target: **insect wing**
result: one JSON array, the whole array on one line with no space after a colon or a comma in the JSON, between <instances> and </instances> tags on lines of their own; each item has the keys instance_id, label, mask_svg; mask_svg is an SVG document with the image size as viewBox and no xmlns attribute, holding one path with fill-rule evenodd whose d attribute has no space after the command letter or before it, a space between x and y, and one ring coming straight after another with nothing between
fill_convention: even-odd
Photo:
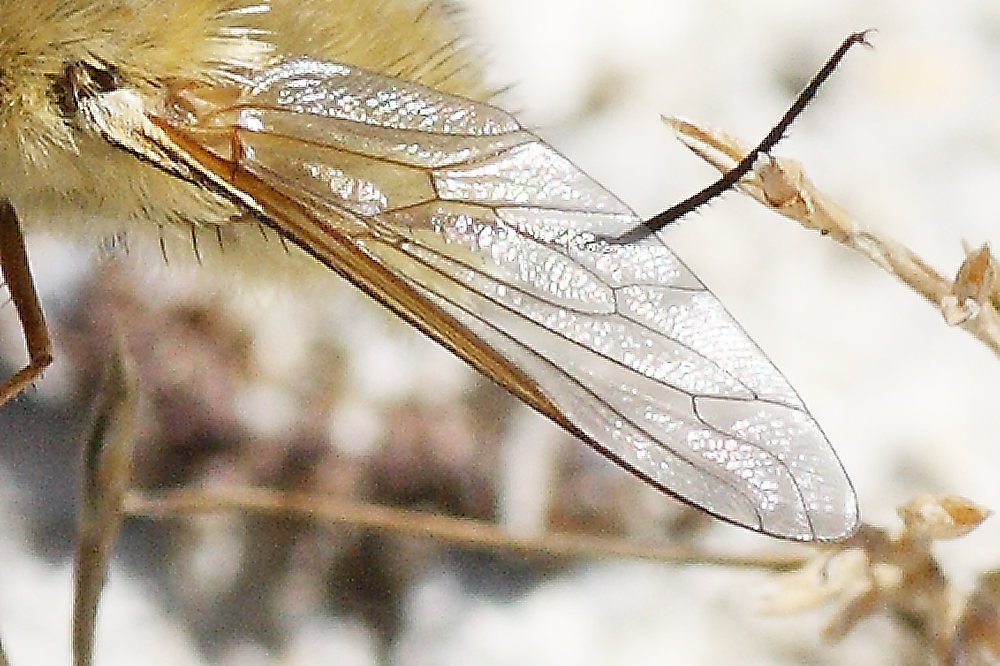
<instances>
[{"instance_id":1,"label":"insect wing","mask_svg":"<svg viewBox=\"0 0 1000 666\"><path fill-rule=\"evenodd\" d=\"M185 102L198 113L157 122L198 164L254 200L264 218L298 244L623 467L658 488L730 522L784 538L825 541L846 536L857 527L857 507L853 489L829 443L791 386L707 289L656 236L622 246L602 241L641 222L626 206L500 109L343 64L296 58L268 70L226 103Z\"/></svg>"}]
</instances>

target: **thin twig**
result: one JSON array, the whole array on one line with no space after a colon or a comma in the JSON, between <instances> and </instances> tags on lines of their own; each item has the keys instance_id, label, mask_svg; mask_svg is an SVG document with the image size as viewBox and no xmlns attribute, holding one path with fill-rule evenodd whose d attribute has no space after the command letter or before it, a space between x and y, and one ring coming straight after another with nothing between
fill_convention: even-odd
<instances>
[{"instance_id":1,"label":"thin twig","mask_svg":"<svg viewBox=\"0 0 1000 666\"><path fill-rule=\"evenodd\" d=\"M126 498L125 509L129 515L163 519L192 514L244 511L303 514L325 520L404 535L431 538L478 548L495 548L531 555L597 559L632 558L666 563L710 565L778 571L789 571L799 567L808 559L800 555L783 555L737 556L692 550L688 548L643 546L621 539L561 533L551 533L536 537L515 536L490 523L356 502L328 496L284 492L252 487L236 487L224 489L171 491L157 496L145 495L133 490Z\"/></svg>"},{"instance_id":2,"label":"thin twig","mask_svg":"<svg viewBox=\"0 0 1000 666\"><path fill-rule=\"evenodd\" d=\"M114 351L103 381L90 432L85 443L82 486L75 566L72 640L74 666L88 666L92 663L98 606L115 540L123 519L122 503L129 484L132 449L135 433L136 397L135 381L130 362L120 342Z\"/></svg>"},{"instance_id":3,"label":"thin twig","mask_svg":"<svg viewBox=\"0 0 1000 666\"><path fill-rule=\"evenodd\" d=\"M978 338L996 354L1000 356L1000 314L997 307L994 261L986 248L968 252L966 263L957 271L959 277L952 279L939 273L905 245L872 229L865 228L813 184L806 176L800 163L789 159L772 157L760 161L752 172L737 185L740 189L771 209L835 240L857 252L899 279L941 311L948 323L958 325ZM665 121L688 148L725 174L741 160L747 149L741 141L724 132L706 128L678 118L664 117ZM955 307L967 311L966 316L955 316ZM982 283L968 285L969 280Z\"/></svg>"}]
</instances>

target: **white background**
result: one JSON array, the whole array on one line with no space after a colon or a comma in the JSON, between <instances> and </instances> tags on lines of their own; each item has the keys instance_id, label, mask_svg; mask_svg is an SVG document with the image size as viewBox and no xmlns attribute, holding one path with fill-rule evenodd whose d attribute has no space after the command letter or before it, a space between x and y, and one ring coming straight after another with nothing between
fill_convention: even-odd
<instances>
[{"instance_id":1,"label":"white background","mask_svg":"<svg viewBox=\"0 0 1000 666\"><path fill-rule=\"evenodd\" d=\"M856 49L776 152L802 161L813 181L865 224L898 238L944 273L953 273L962 259L961 239L975 243L996 238L1000 214L1000 9L993 0L956 3L891 0L717 0L467 0L466 22L490 65L491 81L518 84L504 99L526 122L643 215L653 214L708 183L716 174L672 139L658 117L665 112L712 124L754 143L783 112L796 91L849 32L876 26L875 50ZM830 438L855 482L865 521L892 528L895 506L920 492L958 492L989 507L1000 507L1000 442L996 442L998 361L966 333L948 328L936 311L889 276L813 232L805 231L737 194L730 194L668 232L669 243L718 295L798 389ZM752 599L767 577L717 569L686 569L624 563L580 568L507 605L464 597L446 577L430 578L412 598L411 627L401 641L399 664L428 664L894 664L900 629L870 621L837 647L824 646L818 637L823 611L792 617L761 617ZM65 660L68 572L20 559L13 544L2 560L20 568L22 586L0 589L0 623L17 665ZM113 576L102 624L100 663L198 663L181 630L170 627L140 583ZM318 621L301 625L285 664L370 664L366 638L358 628ZM968 588L978 573L1000 564L1000 524L988 522L973 535L937 550L952 581ZM736 550L770 545L733 527L718 526L718 542ZM59 271L39 265L40 281L58 285ZM246 654L230 663L270 663Z\"/></svg>"}]
</instances>

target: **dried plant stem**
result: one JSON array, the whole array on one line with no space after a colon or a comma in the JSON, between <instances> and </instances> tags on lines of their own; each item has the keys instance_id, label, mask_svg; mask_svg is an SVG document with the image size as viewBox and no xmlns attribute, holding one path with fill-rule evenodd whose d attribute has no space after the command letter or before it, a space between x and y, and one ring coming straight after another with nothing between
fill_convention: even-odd
<instances>
[{"instance_id":1,"label":"dried plant stem","mask_svg":"<svg viewBox=\"0 0 1000 666\"><path fill-rule=\"evenodd\" d=\"M557 533L551 533L536 537L514 536L495 525L486 522L374 505L328 496L283 492L251 487L234 487L225 489L172 491L158 496L147 496L132 490L126 498L125 509L129 515L156 518L174 518L186 514L244 511L303 514L319 519L404 535L431 538L472 547L501 549L529 555L599 559L630 558L677 564L713 565L787 572L802 566L807 557L794 555L735 556L697 551L687 548L641 546L624 539Z\"/></svg>"},{"instance_id":2,"label":"dried plant stem","mask_svg":"<svg viewBox=\"0 0 1000 666\"><path fill-rule=\"evenodd\" d=\"M877 613L888 613L914 632L938 664L994 664L1000 654L1000 626L989 576L973 594L962 593L948 580L930 549L934 541L959 537L981 524L991 512L958 496L919 496L899 508L905 530L896 538L878 528L863 526L842 552L829 556L823 553L814 565L788 576L784 600L796 605L812 591L817 604L839 595L839 608L823 634L828 640L838 640L862 620ZM739 183L738 188L769 208L852 249L896 277L939 309L948 324L960 326L1000 356L1000 288L997 281L997 263L986 245L966 251L966 258L952 279L941 275L901 242L864 227L810 182L798 161L766 156ZM676 118L664 117L681 141L696 154L725 174L735 168L749 149L733 136ZM833 556L858 562L834 584L827 565ZM813 585L807 580L819 569Z\"/></svg>"},{"instance_id":3,"label":"dried plant stem","mask_svg":"<svg viewBox=\"0 0 1000 666\"><path fill-rule=\"evenodd\" d=\"M825 235L856 251L899 279L942 311L948 323L960 326L986 344L995 354L1000 355L1000 313L996 307L1000 301L994 278L994 261L985 247L977 251L967 252L968 257L954 280L940 274L902 243L861 225L809 181L799 163L793 160L765 156L738 185L740 189L771 209ZM735 167L748 150L744 143L724 132L707 128L673 117L663 118L687 147L724 173Z\"/></svg>"},{"instance_id":4,"label":"dried plant stem","mask_svg":"<svg viewBox=\"0 0 1000 666\"><path fill-rule=\"evenodd\" d=\"M122 504L130 479L132 448L135 434L136 392L130 363L120 343L114 351L103 381L90 432L84 446L83 474L74 576L74 597L72 637L74 666L89 666L93 660L98 605L107 574L108 565L123 518Z\"/></svg>"}]
</instances>

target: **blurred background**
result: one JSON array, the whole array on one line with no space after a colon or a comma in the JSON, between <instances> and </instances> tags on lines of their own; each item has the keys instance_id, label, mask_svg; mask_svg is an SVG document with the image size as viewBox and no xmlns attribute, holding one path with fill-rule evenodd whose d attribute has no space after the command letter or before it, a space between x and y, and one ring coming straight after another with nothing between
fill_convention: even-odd
<instances>
[{"instance_id":1,"label":"blurred background","mask_svg":"<svg viewBox=\"0 0 1000 666\"><path fill-rule=\"evenodd\" d=\"M693 543L739 553L796 552L795 547L713 522L658 495L549 424L334 277L311 290L248 286L169 267L143 265L106 249L37 235L28 247L56 344L56 362L35 389L0 411L0 562L0 631L14 665L66 663L78 447L113 320L123 327L137 356L142 407L135 465L136 485L151 489L241 482L328 493L391 505L503 522L522 532L550 529L627 537L643 543ZM717 175L674 140L659 115L679 115L757 142L848 32L875 26L875 49L854 51L775 153L801 160L815 183L864 223L908 245L942 273L953 274L964 256L961 242L993 241L1000 221L1000 7L994 1L720 0L464 0L462 19L495 87L514 85L500 100L547 140L646 217L709 183ZM287 518L221 516L163 522L129 521L122 536L99 621L98 664L196 664L491 664L914 664L927 657L899 626L876 617L835 646L821 642L824 609L788 616L763 615L755 600L770 576L725 568L574 562L516 556ZM799 390L854 478L865 522L894 528L896 506L919 492L953 492L998 509L1000 456L994 405L1000 365L994 355L889 276L828 240L731 193L666 232L669 243L713 290ZM1000 564L1000 525L991 523L935 551L959 589ZM6 374L24 363L20 333L10 307L0 312L0 347Z\"/></svg>"}]
</instances>

